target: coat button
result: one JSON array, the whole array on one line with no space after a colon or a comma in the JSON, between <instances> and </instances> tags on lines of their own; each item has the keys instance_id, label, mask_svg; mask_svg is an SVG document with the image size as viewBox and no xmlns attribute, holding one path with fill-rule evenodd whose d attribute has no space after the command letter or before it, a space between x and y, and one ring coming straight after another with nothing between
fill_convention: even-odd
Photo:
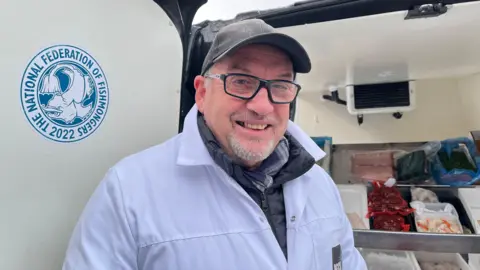
<instances>
[{"instance_id":1,"label":"coat button","mask_svg":"<svg viewBox=\"0 0 480 270\"><path fill-rule=\"evenodd\" d=\"M295 222L296 218L296 216L292 216L290 220L291 222Z\"/></svg>"}]
</instances>

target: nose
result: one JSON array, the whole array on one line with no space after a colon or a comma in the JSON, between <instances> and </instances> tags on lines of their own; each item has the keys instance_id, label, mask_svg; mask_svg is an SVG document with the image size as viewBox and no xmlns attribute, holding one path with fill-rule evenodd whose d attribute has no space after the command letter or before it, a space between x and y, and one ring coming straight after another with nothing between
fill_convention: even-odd
<instances>
[{"instance_id":1,"label":"nose","mask_svg":"<svg viewBox=\"0 0 480 270\"><path fill-rule=\"evenodd\" d=\"M273 105L269 99L268 94L268 92L266 88L261 88L263 89L260 89L256 96L247 103L247 108L250 110L255 112L260 115L266 115L274 111L274 107Z\"/></svg>"}]
</instances>

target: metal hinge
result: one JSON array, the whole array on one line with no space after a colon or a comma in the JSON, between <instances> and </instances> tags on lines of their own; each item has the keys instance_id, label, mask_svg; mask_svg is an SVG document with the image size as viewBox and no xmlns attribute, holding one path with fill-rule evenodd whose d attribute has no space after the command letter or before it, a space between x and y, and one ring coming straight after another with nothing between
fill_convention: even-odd
<instances>
[{"instance_id":1,"label":"metal hinge","mask_svg":"<svg viewBox=\"0 0 480 270\"><path fill-rule=\"evenodd\" d=\"M446 13L448 11L448 7L445 4L441 3L436 3L434 4L426 4L414 6L414 8L408 11L407 16L406 14L405 20L423 18L436 17Z\"/></svg>"}]
</instances>

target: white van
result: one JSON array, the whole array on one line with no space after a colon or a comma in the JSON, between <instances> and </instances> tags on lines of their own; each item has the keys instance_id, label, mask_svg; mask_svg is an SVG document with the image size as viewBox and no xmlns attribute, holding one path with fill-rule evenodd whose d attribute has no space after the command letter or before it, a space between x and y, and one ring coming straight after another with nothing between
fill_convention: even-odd
<instances>
[{"instance_id":1,"label":"white van","mask_svg":"<svg viewBox=\"0 0 480 270\"><path fill-rule=\"evenodd\" d=\"M242 14L229 21L207 21L192 26L193 17L205 0L128 0L42 1L2 0L0 7L0 29L1 43L0 77L3 87L0 93L2 124L0 146L0 269L19 270L33 269L44 270L60 269L72 230L87 200L109 167L125 156L162 142L182 130L184 117L194 103L193 77L199 73L203 59L216 32L223 26L236 20L257 17L298 39L308 51L312 59L312 73L298 77L303 89L291 111L291 118L312 136L331 135L337 143L401 142L433 140L467 135L470 130L480 128L480 1L454 0L328 0L307 1L283 8ZM391 92L386 97L380 88Z\"/></svg>"}]
</instances>

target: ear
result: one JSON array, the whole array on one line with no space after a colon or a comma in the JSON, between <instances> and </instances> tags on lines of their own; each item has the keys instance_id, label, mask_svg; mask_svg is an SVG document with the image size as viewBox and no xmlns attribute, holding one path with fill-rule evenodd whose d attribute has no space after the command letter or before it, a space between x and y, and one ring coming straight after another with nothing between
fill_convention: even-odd
<instances>
[{"instance_id":1,"label":"ear","mask_svg":"<svg viewBox=\"0 0 480 270\"><path fill-rule=\"evenodd\" d=\"M206 92L206 81L205 77L199 75L195 77L194 82L194 88L196 89L195 96L195 101L199 112L204 113L204 107Z\"/></svg>"}]
</instances>

